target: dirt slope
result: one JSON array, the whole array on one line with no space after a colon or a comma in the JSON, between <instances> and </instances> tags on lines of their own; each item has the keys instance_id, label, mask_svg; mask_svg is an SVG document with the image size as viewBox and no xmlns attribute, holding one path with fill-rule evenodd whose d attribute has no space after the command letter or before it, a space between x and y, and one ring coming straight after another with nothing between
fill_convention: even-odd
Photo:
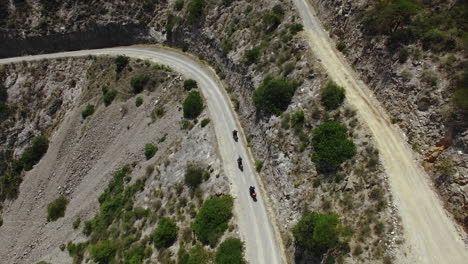
<instances>
[{"instance_id":1,"label":"dirt slope","mask_svg":"<svg viewBox=\"0 0 468 264\"><path fill-rule=\"evenodd\" d=\"M410 253L405 257L398 259L402 263L464 263L468 257L468 252L454 223L448 216L441 203L433 191L423 170L415 161L412 151L405 143L400 131L390 123L389 118L363 82L358 79L356 75L346 62L344 58L340 56L318 20L310 3L306 0L294 0L303 21L307 37L314 53L321 60L324 67L332 78L338 83L346 88L348 100L355 106L373 133L391 184L393 195L401 216Z\"/></svg>"}]
</instances>

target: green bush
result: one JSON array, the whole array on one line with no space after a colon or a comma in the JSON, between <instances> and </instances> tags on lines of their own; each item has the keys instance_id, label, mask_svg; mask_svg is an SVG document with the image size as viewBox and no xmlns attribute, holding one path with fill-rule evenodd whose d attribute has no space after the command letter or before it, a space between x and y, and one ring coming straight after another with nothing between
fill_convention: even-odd
<instances>
[{"instance_id":1,"label":"green bush","mask_svg":"<svg viewBox=\"0 0 468 264\"><path fill-rule=\"evenodd\" d=\"M105 105L106 106L110 105L115 98L117 94L117 91L113 89L106 91L103 96L103 100Z\"/></svg>"},{"instance_id":2,"label":"green bush","mask_svg":"<svg viewBox=\"0 0 468 264\"><path fill-rule=\"evenodd\" d=\"M123 260L124 264L142 264L145 259L150 257L152 252L152 250L150 247L146 247L143 243L134 243L137 245L134 245L128 249L126 249L123 253L124 258Z\"/></svg>"},{"instance_id":3,"label":"green bush","mask_svg":"<svg viewBox=\"0 0 468 264\"><path fill-rule=\"evenodd\" d=\"M145 145L145 148L144 153L147 160L151 159L155 154L158 150L158 148L154 145L150 143L149 143Z\"/></svg>"},{"instance_id":4,"label":"green bush","mask_svg":"<svg viewBox=\"0 0 468 264\"><path fill-rule=\"evenodd\" d=\"M183 114L185 118L193 119L199 116L202 111L204 106L203 104L203 100L199 92L195 91L191 91L186 98L183 103Z\"/></svg>"},{"instance_id":5,"label":"green bush","mask_svg":"<svg viewBox=\"0 0 468 264\"><path fill-rule=\"evenodd\" d=\"M294 35L303 30L303 26L302 24L294 23L289 26L290 33L293 35Z\"/></svg>"},{"instance_id":6,"label":"green bush","mask_svg":"<svg viewBox=\"0 0 468 264\"><path fill-rule=\"evenodd\" d=\"M259 47L255 47L251 49L246 51L244 56L245 56L246 63L250 65L250 64L258 62L260 57L260 49Z\"/></svg>"},{"instance_id":7,"label":"green bush","mask_svg":"<svg viewBox=\"0 0 468 264\"><path fill-rule=\"evenodd\" d=\"M210 263L210 255L202 246L198 245L194 247L189 251L189 256L187 262L187 264L203 264Z\"/></svg>"},{"instance_id":8,"label":"green bush","mask_svg":"<svg viewBox=\"0 0 468 264\"><path fill-rule=\"evenodd\" d=\"M117 250L117 246L115 242L111 240L104 240L90 247L90 253L91 257L96 263L101 264L105 264L112 263L115 257L115 254Z\"/></svg>"},{"instance_id":9,"label":"green bush","mask_svg":"<svg viewBox=\"0 0 468 264\"><path fill-rule=\"evenodd\" d=\"M187 21L192 24L198 21L203 15L203 10L205 6L205 1L203 0L191 0L188 5L187 8L188 15L187 17Z\"/></svg>"},{"instance_id":10,"label":"green bush","mask_svg":"<svg viewBox=\"0 0 468 264\"><path fill-rule=\"evenodd\" d=\"M297 110L291 117L291 121L292 127L294 127L296 129L302 129L303 126L305 122L305 115L303 110Z\"/></svg>"},{"instance_id":11,"label":"green bush","mask_svg":"<svg viewBox=\"0 0 468 264\"><path fill-rule=\"evenodd\" d=\"M298 246L308 251L318 257L325 253L330 249L338 247L339 243L339 235L340 235L338 227L338 216L334 214L330 214L308 213L302 217L298 223L294 226L292 230L296 246Z\"/></svg>"},{"instance_id":12,"label":"green bush","mask_svg":"<svg viewBox=\"0 0 468 264\"><path fill-rule=\"evenodd\" d=\"M31 170L33 166L37 164L40 160L46 153L49 145L49 141L46 136L38 136L33 140L32 145L25 150L21 156L20 159L14 162L13 166L16 171L19 172L23 169L27 171Z\"/></svg>"},{"instance_id":13,"label":"green bush","mask_svg":"<svg viewBox=\"0 0 468 264\"><path fill-rule=\"evenodd\" d=\"M148 82L150 80L149 76L142 74L144 75L139 75L132 77L130 83L134 94L137 94L142 92L145 86Z\"/></svg>"},{"instance_id":14,"label":"green bush","mask_svg":"<svg viewBox=\"0 0 468 264\"><path fill-rule=\"evenodd\" d=\"M143 103L143 99L140 97L136 97L135 103L136 107L138 107L142 105Z\"/></svg>"},{"instance_id":15,"label":"green bush","mask_svg":"<svg viewBox=\"0 0 468 264\"><path fill-rule=\"evenodd\" d=\"M211 119L206 118L201 121L201 126L202 128L209 124L210 120Z\"/></svg>"},{"instance_id":16,"label":"green bush","mask_svg":"<svg viewBox=\"0 0 468 264\"><path fill-rule=\"evenodd\" d=\"M225 231L228 227L228 223L232 216L233 200L231 196L226 195L219 197L212 197L204 202L196 216L192 227L197 237L202 243L207 244L214 246Z\"/></svg>"},{"instance_id":17,"label":"green bush","mask_svg":"<svg viewBox=\"0 0 468 264\"><path fill-rule=\"evenodd\" d=\"M295 86L286 79L266 79L255 91L253 96L253 100L258 110L262 110L268 113L279 115L287 109L295 92Z\"/></svg>"},{"instance_id":18,"label":"green bush","mask_svg":"<svg viewBox=\"0 0 468 264\"><path fill-rule=\"evenodd\" d=\"M62 196L61 196L49 204L47 208L48 215L47 217L47 221L55 221L59 218L63 217L65 214L66 208L68 203L68 199L66 197Z\"/></svg>"},{"instance_id":19,"label":"green bush","mask_svg":"<svg viewBox=\"0 0 468 264\"><path fill-rule=\"evenodd\" d=\"M344 52L346 49L346 45L343 41L339 41L336 45L336 47L340 52Z\"/></svg>"},{"instance_id":20,"label":"green bush","mask_svg":"<svg viewBox=\"0 0 468 264\"><path fill-rule=\"evenodd\" d=\"M342 162L353 157L356 152L356 148L353 142L347 138L347 129L344 125L337 121L332 121L321 124L313 130L312 145L315 151L312 155L312 160L316 165L319 171L326 172L332 172L338 170Z\"/></svg>"},{"instance_id":21,"label":"green bush","mask_svg":"<svg viewBox=\"0 0 468 264\"><path fill-rule=\"evenodd\" d=\"M85 108L81 111L82 118L85 119L89 116L93 114L95 110L95 109L94 105L90 104L87 104Z\"/></svg>"},{"instance_id":22,"label":"green bush","mask_svg":"<svg viewBox=\"0 0 468 264\"><path fill-rule=\"evenodd\" d=\"M179 11L183 9L184 4L184 0L176 0L175 3L174 7L175 9L175 10Z\"/></svg>"},{"instance_id":23,"label":"green bush","mask_svg":"<svg viewBox=\"0 0 468 264\"><path fill-rule=\"evenodd\" d=\"M321 94L321 101L327 110L332 110L337 108L341 105L344 100L345 96L345 89L339 86L335 83L331 81L329 81L326 86L322 89Z\"/></svg>"},{"instance_id":24,"label":"green bush","mask_svg":"<svg viewBox=\"0 0 468 264\"><path fill-rule=\"evenodd\" d=\"M161 218L156 229L155 230L152 235L152 240L156 248L160 249L163 248L167 248L171 246L177 239L177 233L178 229L176 223L173 219L166 217L162 217L164 218Z\"/></svg>"},{"instance_id":25,"label":"green bush","mask_svg":"<svg viewBox=\"0 0 468 264\"><path fill-rule=\"evenodd\" d=\"M118 55L114 60L115 65L116 63L116 72L119 73L128 65L129 61L129 57L121 55Z\"/></svg>"},{"instance_id":26,"label":"green bush","mask_svg":"<svg viewBox=\"0 0 468 264\"><path fill-rule=\"evenodd\" d=\"M215 264L245 264L246 262L244 258L243 251L244 246L242 241L236 238L228 238L220 244L216 252L215 259Z\"/></svg>"},{"instance_id":27,"label":"green bush","mask_svg":"<svg viewBox=\"0 0 468 264\"><path fill-rule=\"evenodd\" d=\"M188 165L187 165L184 178L185 182L190 188L195 189L201 184L203 180L203 176L205 172L205 170L199 166L194 164L190 164Z\"/></svg>"},{"instance_id":28,"label":"green bush","mask_svg":"<svg viewBox=\"0 0 468 264\"><path fill-rule=\"evenodd\" d=\"M72 225L75 230L79 227L81 223L81 219L79 218L77 218L73 223Z\"/></svg>"},{"instance_id":29,"label":"green bush","mask_svg":"<svg viewBox=\"0 0 468 264\"><path fill-rule=\"evenodd\" d=\"M276 4L273 8L271 12L266 13L263 17L263 21L265 28L268 33L273 31L280 25L284 15L284 11L280 4Z\"/></svg>"},{"instance_id":30,"label":"green bush","mask_svg":"<svg viewBox=\"0 0 468 264\"><path fill-rule=\"evenodd\" d=\"M180 247L178 252L177 263L178 264L187 264L189 259L189 255L186 250L182 247Z\"/></svg>"},{"instance_id":31,"label":"green bush","mask_svg":"<svg viewBox=\"0 0 468 264\"><path fill-rule=\"evenodd\" d=\"M187 79L189 80L185 80L183 86L185 90L189 91L194 88L197 88L198 86L196 81L192 79Z\"/></svg>"},{"instance_id":32,"label":"green bush","mask_svg":"<svg viewBox=\"0 0 468 264\"><path fill-rule=\"evenodd\" d=\"M263 166L263 162L262 161L256 160L255 163L255 168L257 172L260 172Z\"/></svg>"}]
</instances>

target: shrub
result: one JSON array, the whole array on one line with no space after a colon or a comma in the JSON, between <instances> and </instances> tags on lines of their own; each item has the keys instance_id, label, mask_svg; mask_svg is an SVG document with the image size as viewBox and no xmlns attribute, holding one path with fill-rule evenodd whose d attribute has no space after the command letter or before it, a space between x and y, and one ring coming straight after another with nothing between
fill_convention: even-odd
<instances>
[{"instance_id":1,"label":"shrub","mask_svg":"<svg viewBox=\"0 0 468 264\"><path fill-rule=\"evenodd\" d=\"M347 130L344 125L337 121L330 121L320 125L312 131L313 136L312 139L312 144L315 151L312 155L312 161L316 163L318 170L324 172L331 172L336 171L345 160L353 157L356 152L356 148L353 142L347 138Z\"/></svg>"},{"instance_id":2,"label":"shrub","mask_svg":"<svg viewBox=\"0 0 468 264\"><path fill-rule=\"evenodd\" d=\"M40 261L35 264L51 264L49 262L41 261Z\"/></svg>"},{"instance_id":3,"label":"shrub","mask_svg":"<svg viewBox=\"0 0 468 264\"><path fill-rule=\"evenodd\" d=\"M336 44L336 47L340 52L344 52L346 48L346 44L342 41L340 41Z\"/></svg>"},{"instance_id":4,"label":"shrub","mask_svg":"<svg viewBox=\"0 0 468 264\"><path fill-rule=\"evenodd\" d=\"M187 21L192 24L198 21L203 15L203 10L205 5L205 1L203 0L191 0L189 4L188 3L187 12L188 12Z\"/></svg>"},{"instance_id":5,"label":"shrub","mask_svg":"<svg viewBox=\"0 0 468 264\"><path fill-rule=\"evenodd\" d=\"M118 55L114 60L115 65L116 63L116 72L119 73L128 65L129 61L129 57L121 55Z\"/></svg>"},{"instance_id":6,"label":"shrub","mask_svg":"<svg viewBox=\"0 0 468 264\"><path fill-rule=\"evenodd\" d=\"M178 252L177 263L178 264L187 264L189 259L189 255L186 250L182 247L180 247Z\"/></svg>"},{"instance_id":7,"label":"shrub","mask_svg":"<svg viewBox=\"0 0 468 264\"><path fill-rule=\"evenodd\" d=\"M201 126L202 128L209 124L210 120L211 119L206 118L201 121Z\"/></svg>"},{"instance_id":8,"label":"shrub","mask_svg":"<svg viewBox=\"0 0 468 264\"><path fill-rule=\"evenodd\" d=\"M463 112L464 112L468 113L468 71L465 71L463 75L459 77L456 83L457 91L456 89L452 97L452 100L454 104L457 108Z\"/></svg>"},{"instance_id":9,"label":"shrub","mask_svg":"<svg viewBox=\"0 0 468 264\"><path fill-rule=\"evenodd\" d=\"M197 245L190 250L189 255L187 262L187 264L201 264L210 263L210 255L202 246L198 245Z\"/></svg>"},{"instance_id":10,"label":"shrub","mask_svg":"<svg viewBox=\"0 0 468 264\"><path fill-rule=\"evenodd\" d=\"M255 47L251 49L246 51L244 56L247 64L257 63L259 61L260 55L260 49L259 47Z\"/></svg>"},{"instance_id":11,"label":"shrub","mask_svg":"<svg viewBox=\"0 0 468 264\"><path fill-rule=\"evenodd\" d=\"M48 221L55 221L59 218L63 217L65 214L66 207L68 203L68 199L66 197L62 196L61 196L49 204L47 208L48 215L47 218Z\"/></svg>"},{"instance_id":12,"label":"shrub","mask_svg":"<svg viewBox=\"0 0 468 264\"><path fill-rule=\"evenodd\" d=\"M289 26L290 33L293 35L294 35L303 30L303 26L302 24L294 23Z\"/></svg>"},{"instance_id":13,"label":"shrub","mask_svg":"<svg viewBox=\"0 0 468 264\"><path fill-rule=\"evenodd\" d=\"M95 109L94 105L90 104L87 104L85 108L81 111L82 118L85 119L89 116L93 114L95 110Z\"/></svg>"},{"instance_id":14,"label":"shrub","mask_svg":"<svg viewBox=\"0 0 468 264\"><path fill-rule=\"evenodd\" d=\"M176 223L173 219L166 217L164 217L160 219L160 220L157 227L154 232L152 236L152 240L155 245L155 247L159 249L163 248L167 248L171 246L177 239L177 233L178 229Z\"/></svg>"},{"instance_id":15,"label":"shrub","mask_svg":"<svg viewBox=\"0 0 468 264\"><path fill-rule=\"evenodd\" d=\"M186 119L182 120L181 119L180 125L181 123L181 129L186 130L191 130L193 128L194 124L188 120L184 120Z\"/></svg>"},{"instance_id":16,"label":"shrub","mask_svg":"<svg viewBox=\"0 0 468 264\"><path fill-rule=\"evenodd\" d=\"M293 114L291 118L291 122L292 126L296 129L302 129L303 126L305 122L305 115L303 110L298 110Z\"/></svg>"},{"instance_id":17,"label":"shrub","mask_svg":"<svg viewBox=\"0 0 468 264\"><path fill-rule=\"evenodd\" d=\"M262 161L256 160L255 163L255 168L257 172L260 172L263 166L263 162Z\"/></svg>"},{"instance_id":18,"label":"shrub","mask_svg":"<svg viewBox=\"0 0 468 264\"><path fill-rule=\"evenodd\" d=\"M117 248L117 246L114 241L110 240L105 240L100 242L95 245L90 247L90 253L91 257L96 263L101 264L105 264L110 263L113 261Z\"/></svg>"},{"instance_id":19,"label":"shrub","mask_svg":"<svg viewBox=\"0 0 468 264\"><path fill-rule=\"evenodd\" d=\"M202 111L204 106L203 104L203 100L199 92L195 91L191 91L186 98L183 103L183 114L185 118L193 119L199 116Z\"/></svg>"},{"instance_id":20,"label":"shrub","mask_svg":"<svg viewBox=\"0 0 468 264\"><path fill-rule=\"evenodd\" d=\"M182 10L184 4L184 0L176 0L175 3L174 8L176 8L174 9L178 11Z\"/></svg>"},{"instance_id":21,"label":"shrub","mask_svg":"<svg viewBox=\"0 0 468 264\"><path fill-rule=\"evenodd\" d=\"M290 103L295 91L295 88L292 83L285 79L266 79L255 91L253 96L253 100L257 109L262 110L268 113L279 115L284 111L285 111Z\"/></svg>"},{"instance_id":22,"label":"shrub","mask_svg":"<svg viewBox=\"0 0 468 264\"><path fill-rule=\"evenodd\" d=\"M215 259L215 264L242 264L246 263L243 254L243 248L244 246L242 241L236 238L228 238L220 244L216 252Z\"/></svg>"},{"instance_id":23,"label":"shrub","mask_svg":"<svg viewBox=\"0 0 468 264\"><path fill-rule=\"evenodd\" d=\"M142 105L143 101L144 100L140 97L136 97L135 103L136 107L138 107Z\"/></svg>"},{"instance_id":24,"label":"shrub","mask_svg":"<svg viewBox=\"0 0 468 264\"><path fill-rule=\"evenodd\" d=\"M23 169L27 171L31 170L33 166L39 162L42 157L46 154L49 145L49 141L46 136L38 136L33 140L32 145L25 150L21 156L20 159L15 162L13 162L13 166L15 170L19 173Z\"/></svg>"},{"instance_id":25,"label":"shrub","mask_svg":"<svg viewBox=\"0 0 468 264\"><path fill-rule=\"evenodd\" d=\"M197 165L192 164L188 164L190 165L187 165L184 178L185 178L185 184L187 184L190 188L194 189L198 187L202 182L205 171L204 169Z\"/></svg>"},{"instance_id":26,"label":"shrub","mask_svg":"<svg viewBox=\"0 0 468 264\"><path fill-rule=\"evenodd\" d=\"M196 216L192 227L197 237L202 243L207 244L214 246L225 231L228 227L228 223L232 216L233 200L231 196L225 195L218 197L212 197L204 202Z\"/></svg>"},{"instance_id":27,"label":"shrub","mask_svg":"<svg viewBox=\"0 0 468 264\"><path fill-rule=\"evenodd\" d=\"M265 26L267 32L271 32L273 31L280 25L284 15L284 11L280 4L276 4L273 8L271 12L266 13L263 17L263 22Z\"/></svg>"},{"instance_id":28,"label":"shrub","mask_svg":"<svg viewBox=\"0 0 468 264\"><path fill-rule=\"evenodd\" d=\"M303 216L298 223L294 226L292 230L296 246L298 246L308 251L316 256L320 256L325 253L330 249L336 248L339 244L339 231L337 227L338 223L338 216L334 214L328 214L310 213Z\"/></svg>"},{"instance_id":29,"label":"shrub","mask_svg":"<svg viewBox=\"0 0 468 264\"><path fill-rule=\"evenodd\" d=\"M130 249L126 249L123 253L124 257L124 261L122 261L126 264L142 264L144 260L145 259L150 257L152 252L152 250L150 247L146 247L143 243L134 243L137 245L131 247Z\"/></svg>"},{"instance_id":30,"label":"shrub","mask_svg":"<svg viewBox=\"0 0 468 264\"><path fill-rule=\"evenodd\" d=\"M113 89L106 91L103 96L103 100L105 105L106 106L110 105L115 98L117 94L117 91Z\"/></svg>"},{"instance_id":31,"label":"shrub","mask_svg":"<svg viewBox=\"0 0 468 264\"><path fill-rule=\"evenodd\" d=\"M343 88L339 86L335 83L331 81L329 81L326 86L322 89L321 94L321 99L322 103L325 107L328 110L332 110L337 108L341 105L344 100L345 96L345 92Z\"/></svg>"},{"instance_id":32,"label":"shrub","mask_svg":"<svg viewBox=\"0 0 468 264\"><path fill-rule=\"evenodd\" d=\"M149 76L145 75L140 75L132 77L130 84L131 84L132 90L134 94L138 94L138 93L142 92L145 86L148 82L150 80Z\"/></svg>"},{"instance_id":33,"label":"shrub","mask_svg":"<svg viewBox=\"0 0 468 264\"><path fill-rule=\"evenodd\" d=\"M73 223L72 225L75 230L80 226L81 220L80 218L77 218Z\"/></svg>"},{"instance_id":34,"label":"shrub","mask_svg":"<svg viewBox=\"0 0 468 264\"><path fill-rule=\"evenodd\" d=\"M158 150L158 148L152 144L150 143L149 143L145 145L145 148L144 153L147 160L151 159L155 154Z\"/></svg>"},{"instance_id":35,"label":"shrub","mask_svg":"<svg viewBox=\"0 0 468 264\"><path fill-rule=\"evenodd\" d=\"M185 90L189 91L194 88L197 88L198 86L196 81L192 79L187 79L189 80L185 80L183 86Z\"/></svg>"}]
</instances>

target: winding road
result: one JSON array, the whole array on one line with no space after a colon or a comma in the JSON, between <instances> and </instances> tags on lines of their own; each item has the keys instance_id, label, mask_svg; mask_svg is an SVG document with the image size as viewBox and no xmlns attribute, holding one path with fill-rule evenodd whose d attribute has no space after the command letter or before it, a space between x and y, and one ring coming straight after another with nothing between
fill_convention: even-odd
<instances>
[{"instance_id":1,"label":"winding road","mask_svg":"<svg viewBox=\"0 0 468 264\"><path fill-rule=\"evenodd\" d=\"M378 149L386 172L388 176L394 200L401 217L406 241L411 250L409 254L396 260L402 263L432 263L439 264L444 263L457 264L468 263L468 251L453 221L447 214L440 200L432 189L427 175L416 160L413 151L409 148L403 135L396 125L392 125L388 116L379 103L373 96L371 90L361 81L342 55L335 49L335 45L323 28L309 0L293 0L296 7L304 24L305 35L316 58L320 59L324 68L332 79L346 89L347 99L356 109L373 134Z\"/></svg>"},{"instance_id":2,"label":"winding road","mask_svg":"<svg viewBox=\"0 0 468 264\"><path fill-rule=\"evenodd\" d=\"M275 228L274 220L269 214L263 197L268 197L264 194L259 195L257 202L253 202L249 195L249 185L257 186L257 193L260 190L253 164L252 159L246 147L247 143L236 115L221 82L212 69L193 57L168 48L156 47L136 47L113 48L92 50L86 50L12 58L0 59L0 64L47 59L93 55L125 55L130 57L153 61L157 63L167 65L188 78L196 79L206 100L210 117L213 122L220 155L224 165L224 170L231 182L231 193L235 200L235 211L241 239L245 242L246 258L251 264L275 264L286 263L279 237L279 233ZM237 167L237 159L240 155L243 159L244 169L242 173ZM239 143L234 142L231 132L235 129L239 131Z\"/></svg>"}]
</instances>

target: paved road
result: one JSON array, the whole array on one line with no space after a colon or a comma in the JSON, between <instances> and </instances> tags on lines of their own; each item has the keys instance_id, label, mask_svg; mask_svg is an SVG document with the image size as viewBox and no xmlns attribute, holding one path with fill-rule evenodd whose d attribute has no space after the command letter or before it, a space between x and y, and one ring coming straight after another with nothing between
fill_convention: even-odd
<instances>
[{"instance_id":1,"label":"paved road","mask_svg":"<svg viewBox=\"0 0 468 264\"><path fill-rule=\"evenodd\" d=\"M248 187L252 185L257 187L257 192L259 192L254 166L246 148L246 141L229 99L220 81L212 69L203 64L195 58L166 48L144 47L125 47L123 48L116 48L92 50L85 50L14 58L0 59L0 64L5 63L78 56L95 55L112 55L123 54L131 57L151 60L161 64L167 65L188 78L193 78L198 82L206 101L211 119L213 121L220 154L223 161L225 171L231 182L231 193L235 198L235 210L241 238L245 243L247 260L252 264L273 264L286 263L282 246L273 222L269 215L263 198L265 194L259 194L258 202L253 202L249 195ZM244 171L240 172L237 167L236 159L240 156L244 159ZM240 139L238 143L234 142L231 134L234 129L240 130Z\"/></svg>"},{"instance_id":2,"label":"paved road","mask_svg":"<svg viewBox=\"0 0 468 264\"><path fill-rule=\"evenodd\" d=\"M401 215L404 232L407 242L411 249L410 255L398 260L403 263L448 263L453 264L460 263L468 263L468 251L452 219L448 216L440 201L432 189L428 176L415 159L413 152L408 146L400 130L389 122L389 117L378 102L374 98L370 90L357 76L340 53L335 49L332 41L321 25L309 0L293 0L296 7L304 23L305 34L315 56L322 61L323 66L331 78L346 89L348 101L357 108L358 112L372 132L387 174L388 174L394 199Z\"/></svg>"}]
</instances>

